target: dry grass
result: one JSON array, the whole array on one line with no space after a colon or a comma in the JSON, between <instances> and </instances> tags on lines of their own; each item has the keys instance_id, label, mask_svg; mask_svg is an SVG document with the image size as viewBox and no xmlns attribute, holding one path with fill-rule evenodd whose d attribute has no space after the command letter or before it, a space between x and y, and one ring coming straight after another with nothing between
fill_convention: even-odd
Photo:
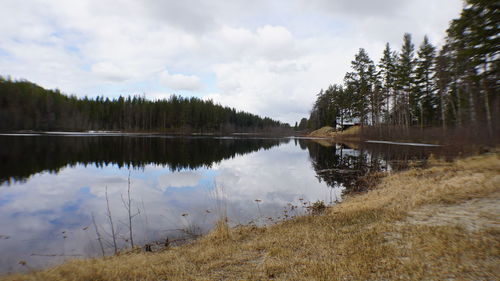
<instances>
[{"instance_id":1,"label":"dry grass","mask_svg":"<svg viewBox=\"0 0 500 281\"><path fill-rule=\"evenodd\" d=\"M500 155L496 153L469 158L452 163L435 161L429 169L417 169L387 176L372 190L364 194L350 197L341 204L330 208L321 215L306 216L264 228L244 227L229 229L222 222L216 231L192 244L157 253L136 253L106 258L71 261L63 265L39 272L22 275L7 276L4 280L270 280L500 280L500 229L498 225L498 208L500 196ZM488 223L478 223L472 228L461 225L472 217L476 220L484 219ZM466 206L467 212L456 212L461 206ZM453 220L442 220L446 215L453 216Z\"/></svg>"},{"instance_id":2,"label":"dry grass","mask_svg":"<svg viewBox=\"0 0 500 281\"><path fill-rule=\"evenodd\" d=\"M341 140L350 140L355 141L360 140L359 136L360 132L360 128L359 126L355 126L351 127L346 130L342 131L336 131L334 128L327 126L321 128L310 133L310 134L307 136L312 137L331 138Z\"/></svg>"},{"instance_id":3,"label":"dry grass","mask_svg":"<svg viewBox=\"0 0 500 281\"><path fill-rule=\"evenodd\" d=\"M309 136L314 137L327 137L329 133L335 132L335 130L334 128L329 126L325 126L310 133Z\"/></svg>"}]
</instances>

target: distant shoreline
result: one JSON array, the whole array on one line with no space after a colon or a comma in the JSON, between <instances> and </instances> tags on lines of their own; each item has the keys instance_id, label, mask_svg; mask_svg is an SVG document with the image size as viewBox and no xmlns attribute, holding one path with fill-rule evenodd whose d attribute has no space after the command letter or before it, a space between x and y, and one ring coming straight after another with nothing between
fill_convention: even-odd
<instances>
[{"instance_id":1,"label":"distant shoreline","mask_svg":"<svg viewBox=\"0 0 500 281\"><path fill-rule=\"evenodd\" d=\"M214 132L198 133L169 132L160 132L130 131L101 131L97 130L79 131L44 131L22 130L17 131L8 131L0 132L0 136L29 135L33 136L38 135L50 135L55 136L59 135L64 136L72 135L79 136L77 135L96 136L139 136L144 135L167 136L190 136L194 137L198 136L203 137L256 137L262 136L285 137L291 137L294 135L288 134L271 133L249 132L219 133Z\"/></svg>"}]
</instances>

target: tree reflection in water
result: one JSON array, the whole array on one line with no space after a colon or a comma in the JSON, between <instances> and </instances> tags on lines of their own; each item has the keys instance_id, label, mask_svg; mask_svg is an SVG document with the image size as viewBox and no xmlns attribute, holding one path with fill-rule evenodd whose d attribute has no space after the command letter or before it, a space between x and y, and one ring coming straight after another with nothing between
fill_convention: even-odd
<instances>
[{"instance_id":1,"label":"tree reflection in water","mask_svg":"<svg viewBox=\"0 0 500 281\"><path fill-rule=\"evenodd\" d=\"M215 163L262 149L266 150L291 140L283 138L278 139L266 138L206 138L155 136L70 136L0 136L0 162L3 166L0 170L0 183L25 180L34 174L46 171L56 173L62 168L79 164L92 165L99 167L115 164L119 167L127 167L140 168L150 164L167 166L173 171L184 169L209 168Z\"/></svg>"},{"instance_id":2,"label":"tree reflection in water","mask_svg":"<svg viewBox=\"0 0 500 281\"><path fill-rule=\"evenodd\" d=\"M345 188L344 193L360 192L366 190L365 176L376 172L407 169L410 166L422 166L426 164L426 160L431 154L440 155L444 154L443 150L438 147L409 146L371 143L352 143L348 144L336 143L331 143L324 141L317 141L299 140L301 149L308 150L312 166L316 173L318 180L323 181L330 187L336 187L340 186Z\"/></svg>"}]
</instances>

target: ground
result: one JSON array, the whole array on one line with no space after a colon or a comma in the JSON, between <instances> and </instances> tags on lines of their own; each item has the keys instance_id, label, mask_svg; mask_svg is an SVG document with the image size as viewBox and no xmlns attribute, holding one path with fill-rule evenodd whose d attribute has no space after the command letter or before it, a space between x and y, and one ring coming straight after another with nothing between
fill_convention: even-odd
<instances>
[{"instance_id":1,"label":"ground","mask_svg":"<svg viewBox=\"0 0 500 281\"><path fill-rule=\"evenodd\" d=\"M155 253L133 251L113 257L71 261L59 266L39 272L6 276L3 280L500 280L500 236L499 217L500 195L500 154L496 152L450 162L432 160L427 168L389 174L375 187L366 193L349 197L343 203L327 208L322 214L303 216L266 227L245 226L231 229L222 221L213 233L191 244Z\"/></svg>"}]
</instances>

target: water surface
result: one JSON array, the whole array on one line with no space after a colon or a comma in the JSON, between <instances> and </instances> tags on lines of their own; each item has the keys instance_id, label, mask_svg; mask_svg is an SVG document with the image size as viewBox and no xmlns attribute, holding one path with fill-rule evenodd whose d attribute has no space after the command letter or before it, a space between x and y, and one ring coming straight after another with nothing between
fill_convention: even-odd
<instances>
[{"instance_id":1,"label":"water surface","mask_svg":"<svg viewBox=\"0 0 500 281\"><path fill-rule=\"evenodd\" d=\"M311 140L284 138L237 138L193 137L189 138L162 136L134 135L80 135L0 135L0 272L11 272L50 266L71 258L99 256L101 251L92 219L93 215L107 255L113 253L110 224L107 214L106 191L115 228L118 247L122 249L130 246L126 205L130 178L133 236L137 245L158 241L182 239L209 231L223 212L227 212L231 225L246 224L264 225L305 213L308 204L320 200L330 204L341 201L342 193L360 191L359 178L373 171L407 168L413 161L425 159L435 149L430 147L396 147L385 144L319 144Z\"/></svg>"}]
</instances>

